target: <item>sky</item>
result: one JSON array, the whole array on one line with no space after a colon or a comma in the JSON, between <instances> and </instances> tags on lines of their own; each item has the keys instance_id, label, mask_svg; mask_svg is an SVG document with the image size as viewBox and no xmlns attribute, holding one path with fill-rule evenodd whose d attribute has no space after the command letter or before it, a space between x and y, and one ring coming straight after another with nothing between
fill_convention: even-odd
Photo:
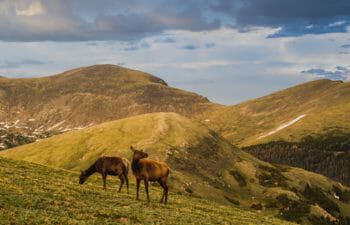
<instances>
[{"instance_id":1,"label":"sky","mask_svg":"<svg viewBox=\"0 0 350 225\"><path fill-rule=\"evenodd\" d=\"M37 0L0 0L0 76L12 78L38 77L56 74L73 68L98 64L113 64L150 73L163 79L171 86L197 93L216 103L231 105L262 96L305 82L323 78L335 80L350 81L350 0L344 0L199 0Z\"/></svg>"}]
</instances>

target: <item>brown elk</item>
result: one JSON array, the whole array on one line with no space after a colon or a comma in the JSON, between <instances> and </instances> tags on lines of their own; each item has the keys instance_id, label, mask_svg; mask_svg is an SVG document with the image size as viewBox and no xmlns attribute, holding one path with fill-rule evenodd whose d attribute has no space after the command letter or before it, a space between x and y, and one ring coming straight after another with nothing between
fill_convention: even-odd
<instances>
[{"instance_id":1,"label":"brown elk","mask_svg":"<svg viewBox=\"0 0 350 225\"><path fill-rule=\"evenodd\" d=\"M164 204L167 204L168 187L166 183L167 183L167 178L169 174L169 167L163 162L153 160L143 159L149 156L148 154L142 151L134 149L131 145L130 149L135 153L133 155L131 169L132 167L133 174L136 178L137 188L137 195L136 199L139 200L139 193L140 181L144 179L144 183L148 201L149 203L150 199L148 189L148 181L157 181L162 186L163 190L163 194L160 203L162 203L165 196Z\"/></svg>"},{"instance_id":2,"label":"brown elk","mask_svg":"<svg viewBox=\"0 0 350 225\"><path fill-rule=\"evenodd\" d=\"M127 193L129 194L128 180L129 162L126 158L123 158L115 156L114 157L110 156L105 156L101 157L85 171L81 171L81 174L79 178L79 184L83 184L87 179L90 176L96 172L100 173L102 175L103 181L103 188L105 191L106 187L106 181L107 175L118 176L119 176L121 183L118 192L121 192L121 189L124 183L124 179L125 179L127 187Z\"/></svg>"}]
</instances>

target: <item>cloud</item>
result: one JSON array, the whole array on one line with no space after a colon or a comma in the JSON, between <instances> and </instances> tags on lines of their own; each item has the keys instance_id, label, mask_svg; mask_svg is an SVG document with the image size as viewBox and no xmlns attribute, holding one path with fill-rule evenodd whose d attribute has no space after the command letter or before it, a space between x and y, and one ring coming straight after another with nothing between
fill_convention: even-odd
<instances>
[{"instance_id":1,"label":"cloud","mask_svg":"<svg viewBox=\"0 0 350 225\"><path fill-rule=\"evenodd\" d=\"M131 47L127 47L122 50L126 51L136 51L140 49L138 46L129 46Z\"/></svg>"},{"instance_id":2,"label":"cloud","mask_svg":"<svg viewBox=\"0 0 350 225\"><path fill-rule=\"evenodd\" d=\"M211 48L216 46L216 44L214 43L207 43L205 44L206 48Z\"/></svg>"},{"instance_id":3,"label":"cloud","mask_svg":"<svg viewBox=\"0 0 350 225\"><path fill-rule=\"evenodd\" d=\"M190 50L195 50L199 48L199 46L191 44L183 46L183 49Z\"/></svg>"},{"instance_id":4,"label":"cloud","mask_svg":"<svg viewBox=\"0 0 350 225\"><path fill-rule=\"evenodd\" d=\"M137 43L136 42L134 43L128 44L130 45L122 50L126 51L137 51L137 50L150 48L151 46L148 42L144 41Z\"/></svg>"},{"instance_id":5,"label":"cloud","mask_svg":"<svg viewBox=\"0 0 350 225\"><path fill-rule=\"evenodd\" d=\"M7 41L83 41L110 40L120 40L125 41L136 40L151 35L158 34L166 30L174 30L205 31L217 29L221 26L220 21L215 19L208 19L205 15L205 8L210 7L207 5L202 5L194 0L183 0L168 2L157 0L149 1L145 2L132 0L123 0L119 1L107 0L101 0L97 2L94 0L77 0L73 1L63 0L3 0L0 3L0 40Z\"/></svg>"},{"instance_id":6,"label":"cloud","mask_svg":"<svg viewBox=\"0 0 350 225\"><path fill-rule=\"evenodd\" d=\"M245 33L255 27L260 27L281 28L276 33L268 36L269 38L273 38L295 36L299 36L307 34L342 33L347 33L347 28L350 24L350 2L347 0L339 0L335 2L332 0L303 0L302 2L293 0L285 0L281 1L269 0L217 0L216 3L212 4L213 10L222 14L228 16L236 22L230 24Z\"/></svg>"},{"instance_id":7,"label":"cloud","mask_svg":"<svg viewBox=\"0 0 350 225\"><path fill-rule=\"evenodd\" d=\"M98 43L94 42L89 42L85 45L92 46L98 46Z\"/></svg>"},{"instance_id":8,"label":"cloud","mask_svg":"<svg viewBox=\"0 0 350 225\"><path fill-rule=\"evenodd\" d=\"M350 44L344 44L346 45L342 45L341 48L350 48Z\"/></svg>"},{"instance_id":9,"label":"cloud","mask_svg":"<svg viewBox=\"0 0 350 225\"><path fill-rule=\"evenodd\" d=\"M166 38L156 39L155 42L160 43L176 43L176 39L172 38L168 38L170 37Z\"/></svg>"},{"instance_id":10,"label":"cloud","mask_svg":"<svg viewBox=\"0 0 350 225\"><path fill-rule=\"evenodd\" d=\"M339 0L335 3L331 0L305 0L301 2L293 0L276 1L272 0L207 0L203 1L191 0L166 1L160 0L141 1L131 0L102 0L98 1L92 0L0 0L0 40L7 41L93 41L116 40L126 41L135 40L173 30L182 30L195 32L216 30L223 27L235 28L242 32L248 32L256 27L279 28L277 32L267 36L271 38L298 36L307 34L346 33L350 22L350 2L346 0ZM161 40L165 43L174 43L174 39L168 38Z\"/></svg>"},{"instance_id":11,"label":"cloud","mask_svg":"<svg viewBox=\"0 0 350 225\"><path fill-rule=\"evenodd\" d=\"M334 80L341 80L346 81L350 79L350 69L346 67L340 66L338 66L333 70L315 69L311 69L300 72L303 74L308 74L313 75L317 78L324 78Z\"/></svg>"}]
</instances>

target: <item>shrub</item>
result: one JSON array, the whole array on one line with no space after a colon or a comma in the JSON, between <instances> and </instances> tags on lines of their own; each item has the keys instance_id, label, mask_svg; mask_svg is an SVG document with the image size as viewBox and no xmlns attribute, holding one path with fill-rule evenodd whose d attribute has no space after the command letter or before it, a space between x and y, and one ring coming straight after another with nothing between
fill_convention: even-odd
<instances>
[{"instance_id":1,"label":"shrub","mask_svg":"<svg viewBox=\"0 0 350 225\"><path fill-rule=\"evenodd\" d=\"M301 218L310 212L310 205L304 202L300 201L290 200L285 193L277 197L277 201L280 206L279 215L280 217L289 221L294 221L299 223L301 222Z\"/></svg>"},{"instance_id":2,"label":"shrub","mask_svg":"<svg viewBox=\"0 0 350 225\"><path fill-rule=\"evenodd\" d=\"M334 216L337 216L337 213L341 213L340 212L339 206L325 195L321 188L317 187L313 188L308 185L307 184L303 193L302 193L304 196L306 198L314 204L316 203L321 207Z\"/></svg>"},{"instance_id":3,"label":"shrub","mask_svg":"<svg viewBox=\"0 0 350 225\"><path fill-rule=\"evenodd\" d=\"M230 170L230 172L229 172L235 179L239 184L240 187L243 187L247 185L246 179L242 174L235 170Z\"/></svg>"}]
</instances>

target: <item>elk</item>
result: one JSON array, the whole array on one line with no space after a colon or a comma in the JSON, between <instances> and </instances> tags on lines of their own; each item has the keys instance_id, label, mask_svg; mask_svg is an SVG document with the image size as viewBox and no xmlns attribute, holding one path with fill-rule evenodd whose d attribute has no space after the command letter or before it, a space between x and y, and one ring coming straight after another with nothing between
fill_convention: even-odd
<instances>
[{"instance_id":1,"label":"elk","mask_svg":"<svg viewBox=\"0 0 350 225\"><path fill-rule=\"evenodd\" d=\"M132 145L130 148L133 152L132 164L131 166L134 177L135 175L137 186L137 194L136 199L139 200L139 193L140 181L143 179L147 196L148 202L150 202L150 199L148 189L148 181L156 181L160 184L163 189L163 194L160 203L163 203L164 196L165 198L164 204L167 204L168 187L166 183L167 183L167 178L169 174L169 167L163 162L153 160L143 159L148 157L148 154L144 152L139 150L134 149Z\"/></svg>"},{"instance_id":2,"label":"elk","mask_svg":"<svg viewBox=\"0 0 350 225\"><path fill-rule=\"evenodd\" d=\"M124 183L124 179L125 179L127 187L127 193L129 194L128 180L129 162L126 158L119 157L115 156L104 156L102 157L101 157L93 164L86 170L81 172L79 179L79 184L83 184L87 179L90 176L96 172L100 173L102 175L103 181L103 189L106 190L106 181L107 175L118 176L119 176L121 183L118 192L121 192L122 187Z\"/></svg>"}]
</instances>

